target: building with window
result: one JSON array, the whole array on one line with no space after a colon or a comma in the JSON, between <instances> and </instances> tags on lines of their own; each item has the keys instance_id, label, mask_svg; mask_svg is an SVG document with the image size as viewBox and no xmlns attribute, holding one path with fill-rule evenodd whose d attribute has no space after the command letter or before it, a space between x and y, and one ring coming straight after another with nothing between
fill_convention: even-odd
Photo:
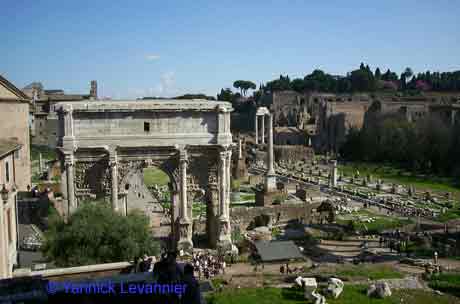
<instances>
[{"instance_id":1,"label":"building with window","mask_svg":"<svg viewBox=\"0 0 460 304\"><path fill-rule=\"evenodd\" d=\"M18 144L16 140L10 140L0 139L0 226L0 279L12 277L13 266L17 264L17 246L18 242L17 233L17 199L16 176L16 172L15 168L18 162L22 145Z\"/></svg>"},{"instance_id":2,"label":"building with window","mask_svg":"<svg viewBox=\"0 0 460 304\"><path fill-rule=\"evenodd\" d=\"M15 165L9 169L14 171L16 187L20 190L25 191L31 184L31 173L29 127L29 114L30 98L6 79L0 75L0 140L5 140L9 142L15 142L23 148L14 151Z\"/></svg>"}]
</instances>

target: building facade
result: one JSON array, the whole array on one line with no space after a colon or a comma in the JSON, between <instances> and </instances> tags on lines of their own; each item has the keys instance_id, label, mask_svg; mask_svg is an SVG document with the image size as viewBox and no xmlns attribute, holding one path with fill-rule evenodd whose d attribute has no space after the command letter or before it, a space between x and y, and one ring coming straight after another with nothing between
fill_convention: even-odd
<instances>
[{"instance_id":1,"label":"building facade","mask_svg":"<svg viewBox=\"0 0 460 304\"><path fill-rule=\"evenodd\" d=\"M13 268L17 263L17 246L18 242L17 233L17 202L16 175L15 170L16 164L20 161L19 157L22 146L15 141L11 141L0 139L0 183L1 187L0 206L0 279L12 277Z\"/></svg>"},{"instance_id":2,"label":"building facade","mask_svg":"<svg viewBox=\"0 0 460 304\"><path fill-rule=\"evenodd\" d=\"M29 112L30 98L6 79L0 76L0 139L16 142L23 147L17 152L14 170L17 188L25 191L31 183L30 141L29 134Z\"/></svg>"}]
</instances>

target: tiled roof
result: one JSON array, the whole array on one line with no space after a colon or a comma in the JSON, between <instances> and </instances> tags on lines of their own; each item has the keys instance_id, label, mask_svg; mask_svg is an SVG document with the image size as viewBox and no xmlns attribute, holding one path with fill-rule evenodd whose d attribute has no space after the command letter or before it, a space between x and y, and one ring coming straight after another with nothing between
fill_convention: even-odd
<instances>
[{"instance_id":1,"label":"tiled roof","mask_svg":"<svg viewBox=\"0 0 460 304\"><path fill-rule=\"evenodd\" d=\"M0 158L2 158L12 152L21 148L22 145L20 144L16 141L10 140L0 139Z\"/></svg>"}]
</instances>

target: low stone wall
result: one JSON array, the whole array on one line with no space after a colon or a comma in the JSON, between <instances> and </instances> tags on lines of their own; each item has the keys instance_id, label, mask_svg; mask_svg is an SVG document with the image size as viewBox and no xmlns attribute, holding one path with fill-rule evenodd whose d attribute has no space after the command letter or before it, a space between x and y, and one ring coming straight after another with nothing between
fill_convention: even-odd
<instances>
[{"instance_id":1,"label":"low stone wall","mask_svg":"<svg viewBox=\"0 0 460 304\"><path fill-rule=\"evenodd\" d=\"M53 281L58 281L78 279L87 279L121 274L126 270L130 268L132 264L129 262L119 262L115 263L99 264L76 267L50 269L39 271L31 271L28 269L19 269L14 272L13 277L38 276Z\"/></svg>"}]
</instances>

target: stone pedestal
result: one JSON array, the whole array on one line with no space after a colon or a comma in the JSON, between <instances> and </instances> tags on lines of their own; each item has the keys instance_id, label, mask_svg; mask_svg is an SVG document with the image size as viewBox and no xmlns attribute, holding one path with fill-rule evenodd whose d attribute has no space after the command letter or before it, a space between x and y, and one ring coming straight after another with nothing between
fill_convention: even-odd
<instances>
[{"instance_id":1,"label":"stone pedestal","mask_svg":"<svg viewBox=\"0 0 460 304\"><path fill-rule=\"evenodd\" d=\"M189 251L189 252L193 249L192 234L192 223L191 221L187 219L182 218L178 220L177 228L179 232L179 239L177 243L177 249L180 250Z\"/></svg>"},{"instance_id":2,"label":"stone pedestal","mask_svg":"<svg viewBox=\"0 0 460 304\"><path fill-rule=\"evenodd\" d=\"M265 190L260 190L255 192L255 205L258 206L269 206L273 205L273 202L277 195L279 195L283 194L281 191L265 192Z\"/></svg>"},{"instance_id":3,"label":"stone pedestal","mask_svg":"<svg viewBox=\"0 0 460 304\"><path fill-rule=\"evenodd\" d=\"M222 218L219 218L219 235L217 247L219 251L226 252L231 251L232 247L231 235L230 230L230 222L229 218L224 217L220 217Z\"/></svg>"},{"instance_id":4,"label":"stone pedestal","mask_svg":"<svg viewBox=\"0 0 460 304\"><path fill-rule=\"evenodd\" d=\"M274 175L267 174L265 178L265 180L264 189L266 193L277 192L276 181L276 176Z\"/></svg>"}]
</instances>

